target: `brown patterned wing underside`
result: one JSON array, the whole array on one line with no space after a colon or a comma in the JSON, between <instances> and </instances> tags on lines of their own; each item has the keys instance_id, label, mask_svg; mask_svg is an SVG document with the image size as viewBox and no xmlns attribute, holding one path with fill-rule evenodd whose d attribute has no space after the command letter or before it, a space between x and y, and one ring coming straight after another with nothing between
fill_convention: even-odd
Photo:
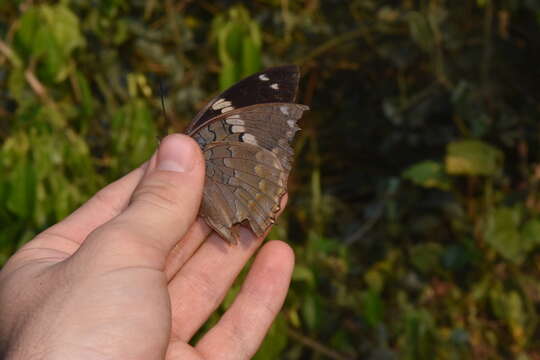
<instances>
[{"instance_id":1,"label":"brown patterned wing underside","mask_svg":"<svg viewBox=\"0 0 540 360\"><path fill-rule=\"evenodd\" d=\"M204 153L206 162L206 175L203 199L200 214L217 233L230 243L237 243L238 235L236 226L246 220L255 234L260 237L274 223L281 199L285 193L293 156L293 149L289 145L298 129L297 122L308 107L303 105L292 103L265 103L245 107L227 112L208 121L204 124L192 130L189 134L197 141Z\"/></svg>"},{"instance_id":2,"label":"brown patterned wing underside","mask_svg":"<svg viewBox=\"0 0 540 360\"><path fill-rule=\"evenodd\" d=\"M290 170L293 156L293 149L289 145L298 129L297 122L308 108L304 105L292 103L266 103L245 107L220 116L193 131L190 135L197 141L203 150L209 144L216 141L230 141L248 143L259 146L274 153L278 158L285 169Z\"/></svg>"},{"instance_id":3,"label":"brown patterned wing underside","mask_svg":"<svg viewBox=\"0 0 540 360\"><path fill-rule=\"evenodd\" d=\"M274 222L282 197L286 193L287 181L293 158L293 151L290 144L298 128L297 122L308 107L303 105L293 103L296 96L300 74L297 66L289 65L268 69L243 79L210 101L206 107L200 111L185 131L196 140L204 153L206 164L206 174L203 199L200 214L217 233L230 243L238 243L238 225L247 222L256 236L262 236Z\"/></svg>"},{"instance_id":4,"label":"brown patterned wing underside","mask_svg":"<svg viewBox=\"0 0 540 360\"><path fill-rule=\"evenodd\" d=\"M250 143L225 141L227 142L213 142L204 148L204 154L206 162L206 175L203 200L201 207L201 215L212 228L227 241L236 245L238 241L237 225L247 220L253 232L258 236L262 236L267 229L274 223L276 214L279 209L281 198L286 193L286 184L289 171L284 169L276 154L264 148Z\"/></svg>"}]
</instances>

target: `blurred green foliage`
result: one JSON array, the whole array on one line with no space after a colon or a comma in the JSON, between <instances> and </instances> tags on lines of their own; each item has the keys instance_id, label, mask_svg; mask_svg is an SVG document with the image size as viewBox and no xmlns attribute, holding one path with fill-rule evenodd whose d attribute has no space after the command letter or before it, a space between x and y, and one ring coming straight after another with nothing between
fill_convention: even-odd
<instances>
[{"instance_id":1,"label":"blurred green foliage","mask_svg":"<svg viewBox=\"0 0 540 360\"><path fill-rule=\"evenodd\" d=\"M295 249L297 260L291 291L281 313L256 358L315 359L540 359L540 120L540 2L509 0L444 1L306 0L258 0L241 4L230 1L34 1L0 1L0 263L38 232L60 220L101 187L146 160L157 146L157 137L182 130L200 107L218 90L263 67L288 63L300 63L304 74L299 101L313 108L301 124L303 128L296 143L297 161L291 178L289 207L270 236L287 240ZM165 85L167 120L160 113L159 82ZM235 285L223 306L228 307L239 287Z\"/></svg>"}]
</instances>

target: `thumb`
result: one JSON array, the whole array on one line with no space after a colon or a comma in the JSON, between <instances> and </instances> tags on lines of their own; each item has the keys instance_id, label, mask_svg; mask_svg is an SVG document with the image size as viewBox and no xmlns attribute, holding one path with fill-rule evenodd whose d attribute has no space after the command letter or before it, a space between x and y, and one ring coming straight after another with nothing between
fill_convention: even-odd
<instances>
[{"instance_id":1,"label":"thumb","mask_svg":"<svg viewBox=\"0 0 540 360\"><path fill-rule=\"evenodd\" d=\"M175 134L163 139L157 152L152 159L143 178L135 190L126 209L116 217L93 232L85 242L90 247L93 242L97 247L97 252L101 255L110 257L107 262L109 266L146 266L162 268L168 253L184 235L195 220L199 209L204 182L204 159L197 143L187 135Z\"/></svg>"}]
</instances>

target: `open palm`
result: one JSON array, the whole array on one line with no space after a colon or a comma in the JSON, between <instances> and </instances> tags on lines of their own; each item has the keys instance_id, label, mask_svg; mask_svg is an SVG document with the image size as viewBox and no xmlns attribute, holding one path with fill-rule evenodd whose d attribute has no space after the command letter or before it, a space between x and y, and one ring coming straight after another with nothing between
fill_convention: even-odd
<instances>
[{"instance_id":1,"label":"open palm","mask_svg":"<svg viewBox=\"0 0 540 360\"><path fill-rule=\"evenodd\" d=\"M197 146L191 139L182 135L171 135L162 142L158 151L149 162L102 190L66 219L43 232L17 252L0 271L0 354L11 359L249 359L257 350L268 328L281 307L287 291L294 260L290 247L281 241L271 241L261 249L234 303L215 326L193 347L188 342L220 303L241 269L262 242L246 229L241 230L241 243L237 246L230 246L214 234L201 220L196 218L204 181L204 162Z\"/></svg>"}]
</instances>

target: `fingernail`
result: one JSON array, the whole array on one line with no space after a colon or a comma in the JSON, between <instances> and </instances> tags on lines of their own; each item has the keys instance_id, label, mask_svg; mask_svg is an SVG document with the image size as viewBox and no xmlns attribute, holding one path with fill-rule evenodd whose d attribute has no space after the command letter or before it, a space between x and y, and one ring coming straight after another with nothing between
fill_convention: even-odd
<instances>
[{"instance_id":1,"label":"fingernail","mask_svg":"<svg viewBox=\"0 0 540 360\"><path fill-rule=\"evenodd\" d=\"M189 141L185 135L180 135L172 135L167 137L161 142L157 158L157 168L161 170L180 172L187 172L193 169L194 165L194 153L193 144Z\"/></svg>"}]
</instances>

